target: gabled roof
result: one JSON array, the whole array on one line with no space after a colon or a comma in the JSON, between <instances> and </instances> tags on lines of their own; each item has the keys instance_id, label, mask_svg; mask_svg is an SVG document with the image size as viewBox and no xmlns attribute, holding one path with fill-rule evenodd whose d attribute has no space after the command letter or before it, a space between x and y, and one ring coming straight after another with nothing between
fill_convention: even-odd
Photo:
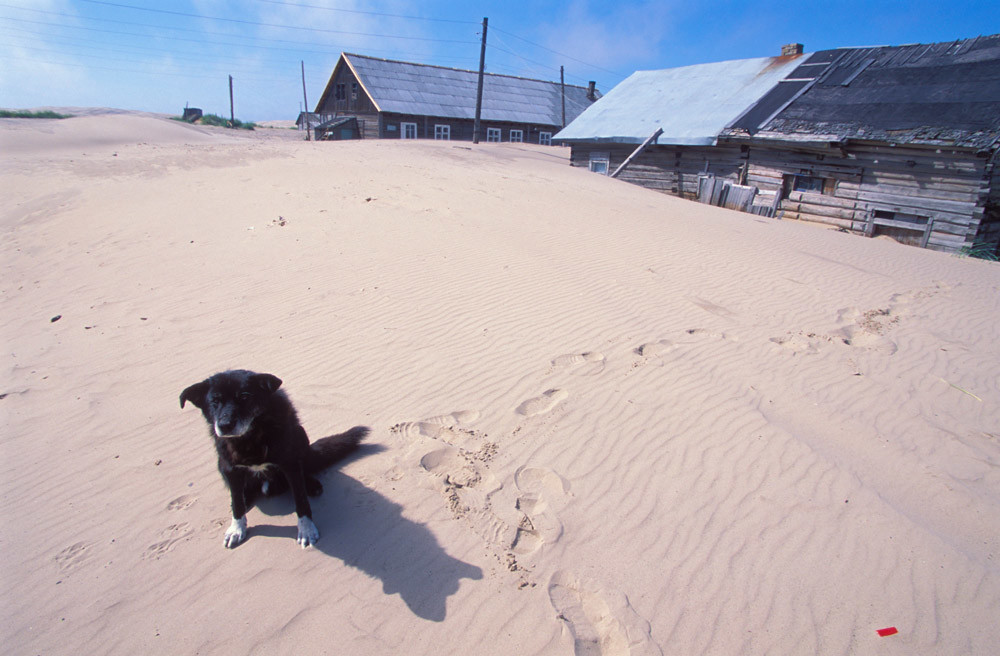
<instances>
[{"instance_id":1,"label":"gabled roof","mask_svg":"<svg viewBox=\"0 0 1000 656\"><path fill-rule=\"evenodd\" d=\"M663 131L656 144L713 145L724 127L743 113L802 62L804 55L737 60L660 70L636 72L627 78L556 135L554 139L565 141L585 140L624 143L641 143L660 127Z\"/></svg>"},{"instance_id":2,"label":"gabled roof","mask_svg":"<svg viewBox=\"0 0 1000 656\"><path fill-rule=\"evenodd\" d=\"M738 60L655 71L641 71L630 76L555 136L554 140L641 143L660 126L665 131L656 144L714 144L719 139L763 139L830 144L853 139L990 149L1000 142L1000 34L945 43L834 49L799 56Z\"/></svg>"},{"instance_id":3,"label":"gabled roof","mask_svg":"<svg viewBox=\"0 0 1000 656\"><path fill-rule=\"evenodd\" d=\"M841 142L850 139L988 148L1000 139L1000 35L942 43L829 50L812 54L806 63L759 101L753 110L736 120L724 134L731 137L748 136L784 140Z\"/></svg>"},{"instance_id":4,"label":"gabled roof","mask_svg":"<svg viewBox=\"0 0 1000 656\"><path fill-rule=\"evenodd\" d=\"M345 65L350 68L379 111L450 118L475 119L478 72L474 71L383 59L348 53L343 53L317 106L317 112L325 103L339 69ZM484 74L481 120L553 125L562 125L562 96L560 83L488 73ZM566 84L565 89L566 123L570 122L593 102L587 99L588 88Z\"/></svg>"}]
</instances>

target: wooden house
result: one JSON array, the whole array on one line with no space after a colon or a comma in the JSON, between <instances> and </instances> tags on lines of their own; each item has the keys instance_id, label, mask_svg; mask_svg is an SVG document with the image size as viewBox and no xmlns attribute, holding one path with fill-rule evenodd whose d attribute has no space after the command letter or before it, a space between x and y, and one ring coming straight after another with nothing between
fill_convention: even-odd
<instances>
[{"instance_id":1,"label":"wooden house","mask_svg":"<svg viewBox=\"0 0 1000 656\"><path fill-rule=\"evenodd\" d=\"M555 137L572 145L572 163L669 193L765 215L821 222L869 236L886 235L902 242L950 252L978 246L996 252L1000 238L1000 56L1000 35L944 43L890 47L848 48L801 54L801 46L789 48L779 57L720 63L633 74ZM754 69L767 78L765 90L747 82ZM637 147L659 127L664 131L637 153ZM719 108L709 121L703 114L706 105ZM632 88L637 75L653 82Z\"/></svg>"},{"instance_id":2,"label":"wooden house","mask_svg":"<svg viewBox=\"0 0 1000 656\"><path fill-rule=\"evenodd\" d=\"M478 81L478 72L343 53L338 61L314 112L300 118L300 126L308 121L322 137L349 138L337 122L345 118L355 119L356 138L473 140ZM587 87L489 73L484 75L480 140L486 142L519 142L549 145L554 135L600 97L593 82Z\"/></svg>"}]
</instances>

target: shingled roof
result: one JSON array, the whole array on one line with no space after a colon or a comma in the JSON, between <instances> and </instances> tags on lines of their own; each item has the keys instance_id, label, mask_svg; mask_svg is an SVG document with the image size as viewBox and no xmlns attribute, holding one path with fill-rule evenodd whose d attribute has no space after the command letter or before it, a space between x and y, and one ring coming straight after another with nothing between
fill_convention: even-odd
<instances>
[{"instance_id":1,"label":"shingled roof","mask_svg":"<svg viewBox=\"0 0 1000 656\"><path fill-rule=\"evenodd\" d=\"M816 52L742 116L729 125L724 135L803 141L842 141L854 139L967 147L983 149L995 146L1000 135L1000 34L944 43L840 49Z\"/></svg>"},{"instance_id":2,"label":"shingled roof","mask_svg":"<svg viewBox=\"0 0 1000 656\"><path fill-rule=\"evenodd\" d=\"M403 114L465 119L475 119L478 72L474 71L376 58L357 54L343 53L337 66L348 65L379 111ZM563 125L561 83L489 73L484 77L483 103L481 116L483 120L548 125ZM565 89L566 122L570 122L592 104L586 87L566 84ZM328 86L316 107L322 107L332 89Z\"/></svg>"}]
</instances>

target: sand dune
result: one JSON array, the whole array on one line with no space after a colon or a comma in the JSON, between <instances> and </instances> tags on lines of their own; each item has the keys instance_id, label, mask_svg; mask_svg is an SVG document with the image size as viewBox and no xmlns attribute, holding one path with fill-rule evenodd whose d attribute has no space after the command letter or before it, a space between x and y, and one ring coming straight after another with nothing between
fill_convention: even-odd
<instances>
[{"instance_id":1,"label":"sand dune","mask_svg":"<svg viewBox=\"0 0 1000 656\"><path fill-rule=\"evenodd\" d=\"M92 116L57 122L0 120L3 253L2 512L2 633L12 653L116 653L594 654L838 654L993 653L998 646L1000 499L1000 265L682 201L572 168L559 148L429 142L317 143L189 126L148 116ZM234 551L221 547L230 509L202 418L176 400L183 387L230 366L280 375L313 439L361 423L373 428L366 450L323 479L326 492L312 506L323 539L308 551L297 548L291 499L269 500L249 513L250 538Z\"/></svg>"}]
</instances>

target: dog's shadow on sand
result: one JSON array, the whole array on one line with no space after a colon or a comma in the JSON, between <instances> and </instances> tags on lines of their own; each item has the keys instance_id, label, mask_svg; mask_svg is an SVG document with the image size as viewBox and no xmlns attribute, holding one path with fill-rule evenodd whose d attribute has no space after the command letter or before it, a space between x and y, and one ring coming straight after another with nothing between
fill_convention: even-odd
<instances>
[{"instance_id":1,"label":"dog's shadow on sand","mask_svg":"<svg viewBox=\"0 0 1000 656\"><path fill-rule=\"evenodd\" d=\"M319 477L324 487L323 495L311 500L313 518L321 534L320 540L312 547L382 581L385 594L399 593L409 608L421 618L439 622L445 620L447 599L458 590L461 578L479 580L484 577L481 569L448 555L428 528L402 516L402 507L340 471L330 470ZM248 542L256 536L289 538L289 548L295 548L294 507L289 493L277 497L261 499L255 506L265 515L290 517L293 523L289 526L250 524ZM352 459L377 453L381 448L371 445L362 447Z\"/></svg>"}]
</instances>

